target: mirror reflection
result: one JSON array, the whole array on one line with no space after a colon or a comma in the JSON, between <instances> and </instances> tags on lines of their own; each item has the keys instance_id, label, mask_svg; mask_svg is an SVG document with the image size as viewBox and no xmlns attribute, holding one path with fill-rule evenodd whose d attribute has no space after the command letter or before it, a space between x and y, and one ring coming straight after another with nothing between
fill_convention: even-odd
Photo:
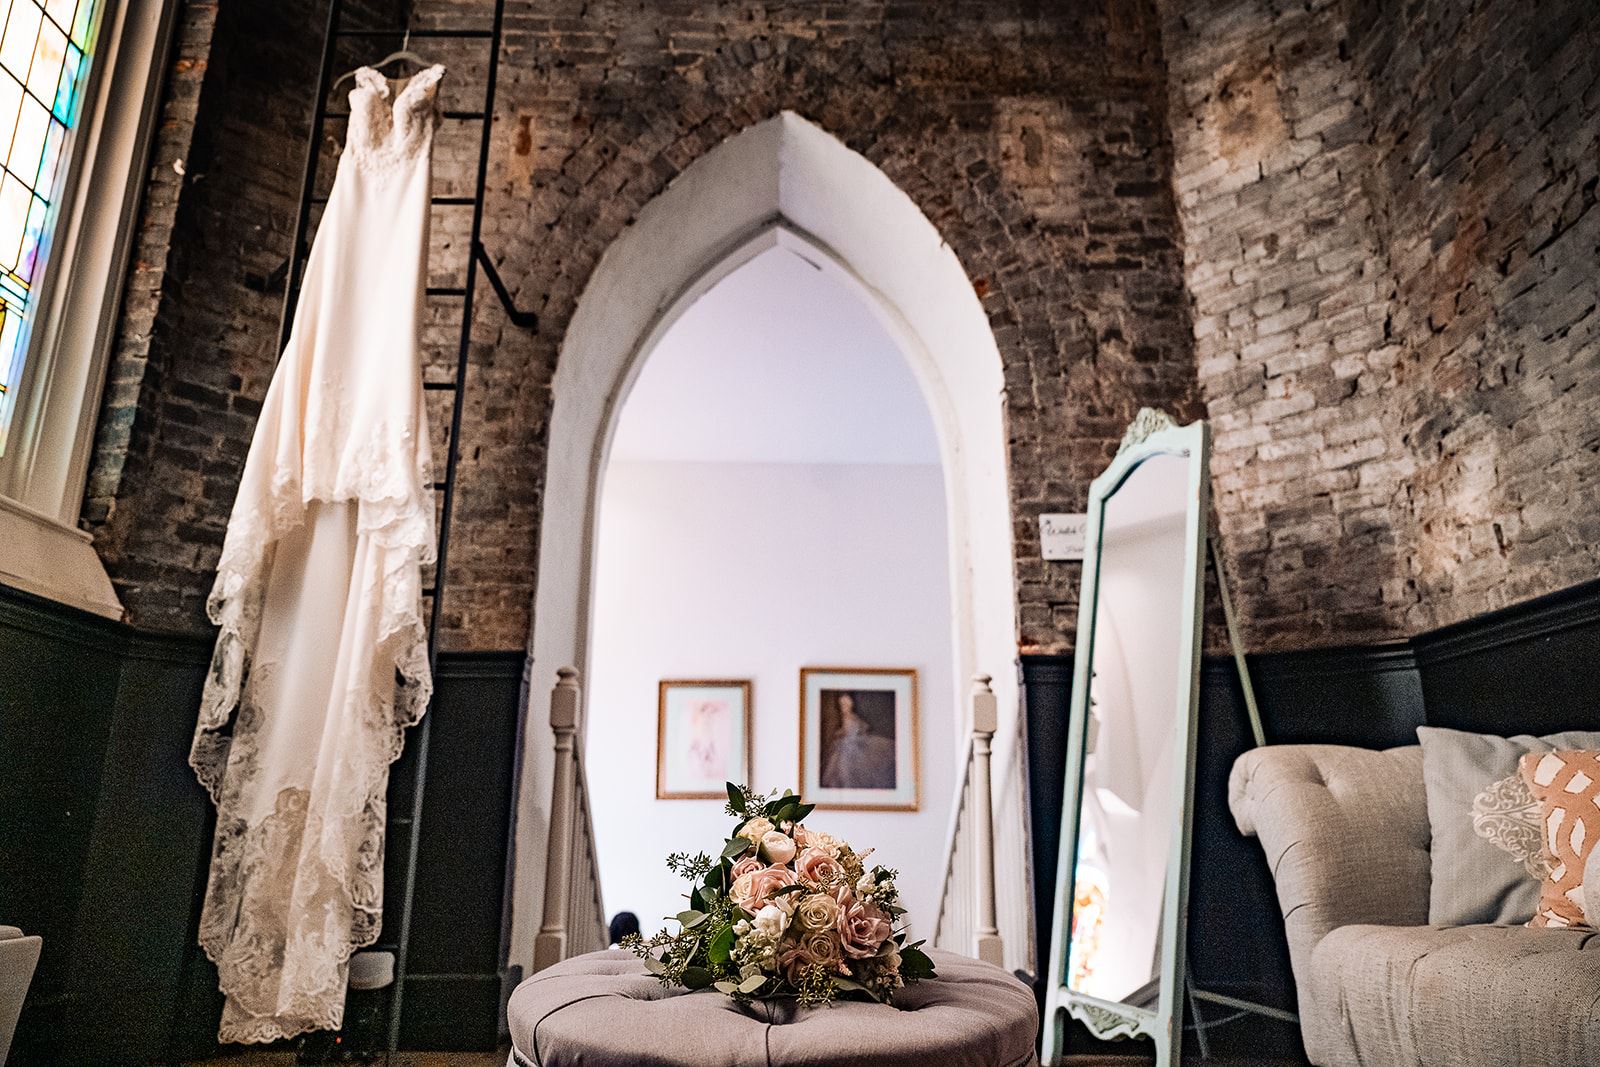
<instances>
[{"instance_id":1,"label":"mirror reflection","mask_svg":"<svg viewBox=\"0 0 1600 1067\"><path fill-rule=\"evenodd\" d=\"M1073 991L1105 1000L1152 1008L1159 996L1162 916L1172 842L1181 822L1176 785L1180 718L1187 710L1188 680L1179 677L1183 643L1191 636L1184 623L1187 597L1185 566L1189 464L1188 454L1165 454L1143 460L1104 502L1093 620L1090 699L1074 879L1068 984Z\"/></svg>"}]
</instances>

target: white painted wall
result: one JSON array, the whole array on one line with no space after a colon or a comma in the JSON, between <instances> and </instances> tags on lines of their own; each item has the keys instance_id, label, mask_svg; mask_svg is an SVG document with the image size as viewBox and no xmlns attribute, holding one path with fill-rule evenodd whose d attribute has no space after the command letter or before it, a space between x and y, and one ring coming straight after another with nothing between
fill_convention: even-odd
<instances>
[{"instance_id":1,"label":"white painted wall","mask_svg":"<svg viewBox=\"0 0 1600 1067\"><path fill-rule=\"evenodd\" d=\"M754 783L763 788L798 788L798 670L804 666L911 666L920 670L922 809L914 813L816 812L809 822L877 851L873 860L901 870L900 884L919 930L931 934L943 872L943 843L955 786L952 644L943 476L938 465L612 462L605 478L597 556L595 617L587 707L587 765L606 910L635 910L647 931L682 907L683 885L661 863L669 851L712 851L724 839L730 824L719 801L654 800L657 684L663 678L749 678L753 680Z\"/></svg>"},{"instance_id":2,"label":"white painted wall","mask_svg":"<svg viewBox=\"0 0 1600 1067\"><path fill-rule=\"evenodd\" d=\"M761 252L696 299L652 349L629 394L610 448L610 461L697 461L712 462L940 464L938 437L926 402L905 355L854 287L789 246L776 245Z\"/></svg>"}]
</instances>

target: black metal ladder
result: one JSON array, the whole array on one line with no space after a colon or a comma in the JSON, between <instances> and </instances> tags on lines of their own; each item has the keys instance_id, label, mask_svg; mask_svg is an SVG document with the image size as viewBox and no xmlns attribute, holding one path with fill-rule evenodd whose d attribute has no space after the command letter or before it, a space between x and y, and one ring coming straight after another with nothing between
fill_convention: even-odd
<instances>
[{"instance_id":1,"label":"black metal ladder","mask_svg":"<svg viewBox=\"0 0 1600 1067\"><path fill-rule=\"evenodd\" d=\"M441 617L460 449L459 445L478 271L480 266L514 326L536 328L537 315L514 308L508 291L481 242L488 157L502 39L504 0L493 0L491 25L487 28L347 28L342 25L344 0L330 0L311 132L290 255L285 274L285 297L279 336L279 352L288 342L308 252L306 237L313 207L327 202L316 191L323 136L329 119L343 118L348 113L329 111L328 100L339 41L352 39L427 38L465 39L486 42L488 51L482 108L476 111L444 110L442 118L482 124L473 196L432 196L431 205L472 208L469 249L462 286L426 287L426 296L461 298L462 309L454 376L446 381L425 381L424 389L453 393L443 480L434 480L433 489L441 494L434 582L422 591L430 601L428 632L430 673L437 667L437 639ZM400 900L386 902L382 938L369 950L394 952L395 974L388 1010L388 1049L398 1049L407 976L424 796L427 773L431 715L424 715L409 739L413 766L409 811L389 818L389 828L406 830L406 860Z\"/></svg>"}]
</instances>

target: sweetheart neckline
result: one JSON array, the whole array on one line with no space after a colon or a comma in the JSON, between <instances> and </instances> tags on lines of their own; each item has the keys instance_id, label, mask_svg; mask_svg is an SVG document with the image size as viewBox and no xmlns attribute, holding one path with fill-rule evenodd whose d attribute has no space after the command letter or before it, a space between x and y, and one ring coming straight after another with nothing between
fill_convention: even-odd
<instances>
[{"instance_id":1,"label":"sweetheart neckline","mask_svg":"<svg viewBox=\"0 0 1600 1067\"><path fill-rule=\"evenodd\" d=\"M392 88L390 79L375 68L365 65L356 68L356 86L351 93L364 88L378 93L381 99L391 99L397 103L407 93L427 76L433 76L426 84L435 84L447 69L443 64L436 63L406 78L398 91ZM366 75L370 77L364 80L361 75ZM377 84L371 84L374 80Z\"/></svg>"}]
</instances>

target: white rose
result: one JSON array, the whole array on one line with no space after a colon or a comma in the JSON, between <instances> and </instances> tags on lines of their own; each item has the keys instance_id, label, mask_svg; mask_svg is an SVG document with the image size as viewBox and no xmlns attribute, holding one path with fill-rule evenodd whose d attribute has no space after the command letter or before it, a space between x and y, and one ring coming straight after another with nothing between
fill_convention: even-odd
<instances>
[{"instance_id":1,"label":"white rose","mask_svg":"<svg viewBox=\"0 0 1600 1067\"><path fill-rule=\"evenodd\" d=\"M765 835L774 829L773 825L766 817L758 816L750 819L740 827L737 835L747 838L753 842L759 844Z\"/></svg>"},{"instance_id":2,"label":"white rose","mask_svg":"<svg viewBox=\"0 0 1600 1067\"><path fill-rule=\"evenodd\" d=\"M814 848L827 854L832 858L837 859L842 851L843 841L830 833L825 831L813 830L808 828L805 833L804 845L809 848Z\"/></svg>"},{"instance_id":3,"label":"white rose","mask_svg":"<svg viewBox=\"0 0 1600 1067\"><path fill-rule=\"evenodd\" d=\"M763 907L756 915L753 922L753 930L762 937L775 941L781 937L788 925L789 915L786 910L772 903Z\"/></svg>"},{"instance_id":4,"label":"white rose","mask_svg":"<svg viewBox=\"0 0 1600 1067\"><path fill-rule=\"evenodd\" d=\"M762 835L759 841L759 846L771 864L785 865L794 858L797 850L794 841L786 834L779 830L770 830Z\"/></svg>"}]
</instances>

